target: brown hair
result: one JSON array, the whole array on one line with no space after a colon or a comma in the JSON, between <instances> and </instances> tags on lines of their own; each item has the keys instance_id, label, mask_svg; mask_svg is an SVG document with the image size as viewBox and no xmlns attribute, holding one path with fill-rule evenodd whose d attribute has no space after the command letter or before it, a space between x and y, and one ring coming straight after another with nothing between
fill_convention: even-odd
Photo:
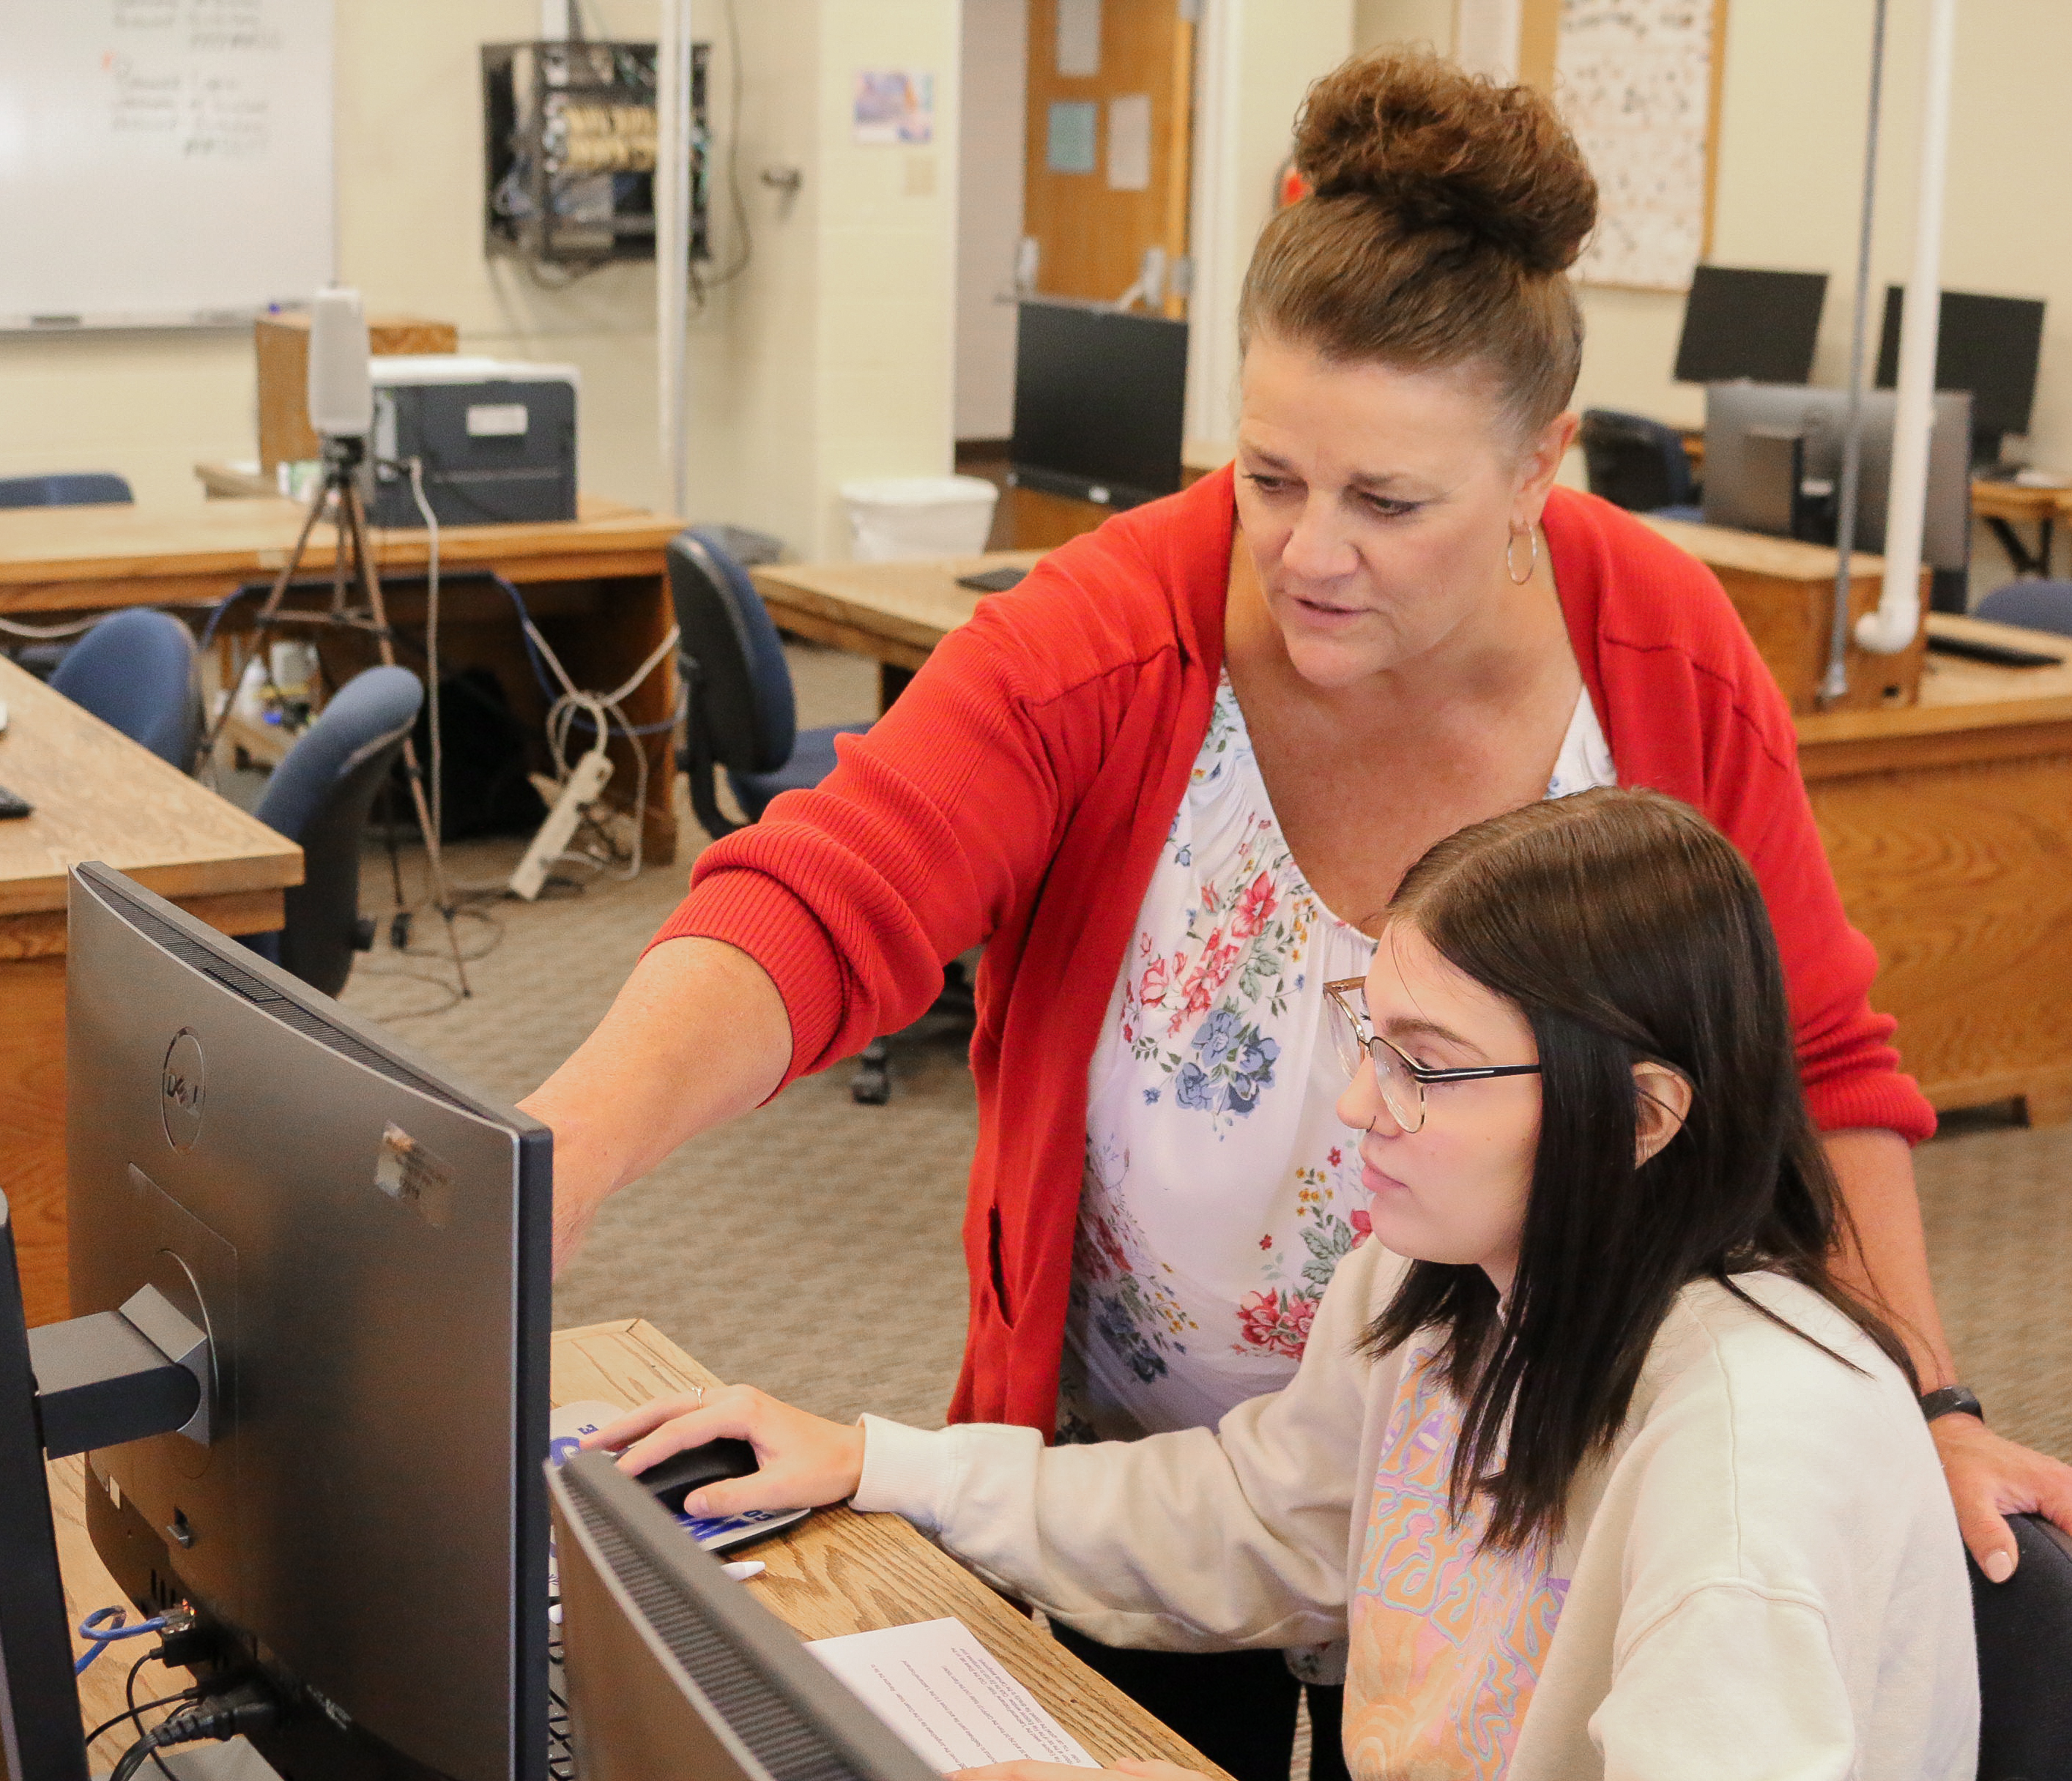
<instances>
[{"instance_id":1,"label":"brown hair","mask_svg":"<svg viewBox=\"0 0 2072 1781\"><path fill-rule=\"evenodd\" d=\"M1544 96L1527 86L1500 87L1427 52L1391 50L1350 60L1312 87L1297 122L1295 161L1314 192L1275 215L1256 244L1240 301L1240 343L1263 331L1339 360L1375 360L1416 371L1485 363L1519 432L1529 438L1565 408L1579 371L1583 333L1581 314L1565 273L1596 220L1597 186L1576 144Z\"/></svg>"},{"instance_id":2,"label":"brown hair","mask_svg":"<svg viewBox=\"0 0 2072 1781\"><path fill-rule=\"evenodd\" d=\"M1504 1303L1482 1268L1416 1262L1365 1338L1369 1352L1388 1352L1422 1328L1443 1332L1437 1361L1464 1409L1449 1485L1456 1515L1473 1492L1486 1494L1490 1544L1513 1549L1557 1537L1575 1472L1615 1441L1662 1322L1684 1286L1708 1279L1849 1367L1856 1364L1778 1316L1737 1285L1734 1276L1767 1272L1799 1282L1848 1318L1911 1381L1912 1364L1886 1319L1840 1284L1834 1262L1854 1241L1846 1209L1803 1098L1790 1016L1774 936L1759 884L1733 844L1694 810L1654 791L1605 788L1536 803L1471 827L1437 844L1407 875L1390 906L1391 921L1406 921L1457 970L1519 1008L1533 1029L1541 1068L1540 1122L1517 1270ZM1636 1164L1638 1060L1668 1065L1692 1085L1690 1111L1677 1133L1644 1163Z\"/></svg>"}]
</instances>

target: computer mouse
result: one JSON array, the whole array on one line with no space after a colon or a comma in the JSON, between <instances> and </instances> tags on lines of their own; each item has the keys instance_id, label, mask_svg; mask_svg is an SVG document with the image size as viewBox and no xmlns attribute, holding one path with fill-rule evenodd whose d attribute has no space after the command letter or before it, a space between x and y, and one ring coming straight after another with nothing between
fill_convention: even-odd
<instances>
[{"instance_id":1,"label":"computer mouse","mask_svg":"<svg viewBox=\"0 0 2072 1781\"><path fill-rule=\"evenodd\" d=\"M748 1441L722 1437L672 1455L636 1475L637 1479L671 1513L682 1513L684 1498L691 1492L709 1484L751 1474L759 1468L754 1451Z\"/></svg>"}]
</instances>

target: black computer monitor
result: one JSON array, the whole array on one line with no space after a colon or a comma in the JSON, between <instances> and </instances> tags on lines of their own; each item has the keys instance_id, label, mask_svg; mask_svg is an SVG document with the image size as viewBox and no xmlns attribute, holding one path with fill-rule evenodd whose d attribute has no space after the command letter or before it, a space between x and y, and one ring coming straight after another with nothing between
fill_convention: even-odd
<instances>
[{"instance_id":1,"label":"black computer monitor","mask_svg":"<svg viewBox=\"0 0 2072 1781\"><path fill-rule=\"evenodd\" d=\"M1711 386L1707 392L1706 455L1703 506L1707 523L1836 543L1836 504L1847 424L1848 392L1825 388L1734 384ZM1949 392L1935 396L1930 434L1922 560L1934 570L1937 609L1961 611L1971 538L1968 396ZM1862 398L1858 501L1854 548L1875 552L1884 550L1897 399L1890 392L1867 392Z\"/></svg>"},{"instance_id":2,"label":"black computer monitor","mask_svg":"<svg viewBox=\"0 0 2072 1781\"><path fill-rule=\"evenodd\" d=\"M10 1218L5 1195L0 1195L0 1776L6 1781L87 1781L88 1771L65 1601L58 1561Z\"/></svg>"},{"instance_id":3,"label":"black computer monitor","mask_svg":"<svg viewBox=\"0 0 2072 1781\"><path fill-rule=\"evenodd\" d=\"M2045 306L2043 301L1948 290L1940 293L1934 385L1938 391L1968 391L1972 399L1973 462L1987 465L1998 461L2004 434L2025 435L2029 427L2038 368ZM1896 387L1905 293L1902 286L1887 286L1876 380L1881 389Z\"/></svg>"},{"instance_id":4,"label":"black computer monitor","mask_svg":"<svg viewBox=\"0 0 2072 1781\"><path fill-rule=\"evenodd\" d=\"M283 1721L252 1740L294 1781L370 1775L538 1781L547 1768L547 1522L541 1467L549 1445L550 1135L116 872L90 864L71 876L67 1008L69 1263L74 1315L109 1311L153 1284L210 1337L207 1441L174 1432L91 1453L86 1496L89 1533L120 1586L147 1611L185 1598L217 1634L226 1665L256 1667L289 1703Z\"/></svg>"},{"instance_id":5,"label":"black computer monitor","mask_svg":"<svg viewBox=\"0 0 2072 1781\"><path fill-rule=\"evenodd\" d=\"M1010 469L1018 483L1045 491L1124 508L1176 491L1181 487L1188 334L1186 322L1083 303L1028 299L1020 303Z\"/></svg>"},{"instance_id":6,"label":"black computer monitor","mask_svg":"<svg viewBox=\"0 0 2072 1781\"><path fill-rule=\"evenodd\" d=\"M717 1561L684 1537L675 1519L602 1452L574 1456L548 1477L561 1599L565 1667L580 1781L767 1781L770 1776L816 1777L828 1781L936 1781L932 1771L803 1647L796 1635L726 1576Z\"/></svg>"},{"instance_id":7,"label":"black computer monitor","mask_svg":"<svg viewBox=\"0 0 2072 1781\"><path fill-rule=\"evenodd\" d=\"M1693 271L1674 373L1678 381L1704 384L1745 380L1769 384L1806 384L1810 378L1827 280L1827 274L1700 265Z\"/></svg>"}]
</instances>

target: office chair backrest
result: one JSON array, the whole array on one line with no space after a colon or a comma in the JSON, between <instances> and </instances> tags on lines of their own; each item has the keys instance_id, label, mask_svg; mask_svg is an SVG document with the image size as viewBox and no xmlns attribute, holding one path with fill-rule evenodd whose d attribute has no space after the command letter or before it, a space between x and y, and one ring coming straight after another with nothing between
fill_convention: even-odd
<instances>
[{"instance_id":1,"label":"office chair backrest","mask_svg":"<svg viewBox=\"0 0 2072 1781\"><path fill-rule=\"evenodd\" d=\"M691 527L672 540L667 550L669 583L680 634L679 663L686 687L690 751L735 773L773 773L790 761L796 736L796 708L790 675L776 630L749 577L708 529Z\"/></svg>"},{"instance_id":2,"label":"office chair backrest","mask_svg":"<svg viewBox=\"0 0 2072 1781\"><path fill-rule=\"evenodd\" d=\"M2002 623L2072 636L2072 581L2028 579L2008 583L1984 596L1973 610L1972 617Z\"/></svg>"},{"instance_id":3,"label":"office chair backrest","mask_svg":"<svg viewBox=\"0 0 2072 1781\"><path fill-rule=\"evenodd\" d=\"M1676 429L1645 417L1593 408L1583 414L1579 437L1585 456L1590 492L1630 511L1644 511L1692 504L1694 498L1688 460Z\"/></svg>"},{"instance_id":4,"label":"office chair backrest","mask_svg":"<svg viewBox=\"0 0 2072 1781\"><path fill-rule=\"evenodd\" d=\"M107 473L69 473L0 479L0 508L101 504L132 504L134 499L130 486L121 476Z\"/></svg>"},{"instance_id":5,"label":"office chair backrest","mask_svg":"<svg viewBox=\"0 0 2072 1781\"><path fill-rule=\"evenodd\" d=\"M67 650L50 677L50 686L187 774L192 772L202 732L203 711L195 644L185 626L169 614L145 607L119 610L101 621Z\"/></svg>"},{"instance_id":6,"label":"office chair backrest","mask_svg":"<svg viewBox=\"0 0 2072 1781\"><path fill-rule=\"evenodd\" d=\"M2019 1560L2014 1575L2004 1585L1988 1582L1974 1564L1969 1566L1974 1603L1981 1700L1981 1722L1978 1781L2067 1781L2072 1775L2072 1541L2040 1516L2016 1516L2008 1518L2016 1536Z\"/></svg>"},{"instance_id":7,"label":"office chair backrest","mask_svg":"<svg viewBox=\"0 0 2072 1781\"><path fill-rule=\"evenodd\" d=\"M260 820L302 847L305 881L285 893L285 926L275 934L252 937L247 943L325 995L336 995L348 978L358 934L358 888L361 844L369 806L401 753L424 700L423 688L415 675L401 667L381 667L364 671L341 688L276 769L255 813Z\"/></svg>"}]
</instances>

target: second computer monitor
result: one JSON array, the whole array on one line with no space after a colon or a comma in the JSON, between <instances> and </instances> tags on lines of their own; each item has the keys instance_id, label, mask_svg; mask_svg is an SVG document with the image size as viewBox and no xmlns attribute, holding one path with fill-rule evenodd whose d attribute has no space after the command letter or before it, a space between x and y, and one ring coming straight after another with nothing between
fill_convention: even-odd
<instances>
[{"instance_id":1,"label":"second computer monitor","mask_svg":"<svg viewBox=\"0 0 2072 1781\"><path fill-rule=\"evenodd\" d=\"M1740 380L1777 384L1804 384L1810 378L1827 280L1825 273L1702 265L1694 269L1675 369L1676 380L1707 384Z\"/></svg>"},{"instance_id":2,"label":"second computer monitor","mask_svg":"<svg viewBox=\"0 0 2072 1781\"><path fill-rule=\"evenodd\" d=\"M2027 433L2035 392L2045 306L2042 301L1948 290L1940 294L1934 385L1938 391L1963 391L1971 393L1975 462L1990 462L1998 458L2003 435ZM1887 288L1877 376L1878 387L1889 389L1896 385L1905 291L1894 285Z\"/></svg>"},{"instance_id":3,"label":"second computer monitor","mask_svg":"<svg viewBox=\"0 0 2072 1781\"><path fill-rule=\"evenodd\" d=\"M1116 311L1104 305L1030 300L1020 304L1011 466L1019 483L1047 492L1124 508L1178 490L1181 486L1188 324L1165 318Z\"/></svg>"},{"instance_id":4,"label":"second computer monitor","mask_svg":"<svg viewBox=\"0 0 2072 1781\"><path fill-rule=\"evenodd\" d=\"M1848 421L1848 392L1823 388L1722 384L1708 388L1704 512L1708 524L1776 533L1789 531L1788 512L1804 519L1801 534L1823 543L1834 541L1834 494L1840 480ZM1969 562L1968 398L1947 392L1936 396L1930 436L1922 559L1939 572L1958 574ZM1862 397L1859 492L1854 548L1877 552L1884 548L1896 403L1892 392L1869 392ZM1792 440L1799 441L1803 487L1794 492L1786 471Z\"/></svg>"}]
</instances>

